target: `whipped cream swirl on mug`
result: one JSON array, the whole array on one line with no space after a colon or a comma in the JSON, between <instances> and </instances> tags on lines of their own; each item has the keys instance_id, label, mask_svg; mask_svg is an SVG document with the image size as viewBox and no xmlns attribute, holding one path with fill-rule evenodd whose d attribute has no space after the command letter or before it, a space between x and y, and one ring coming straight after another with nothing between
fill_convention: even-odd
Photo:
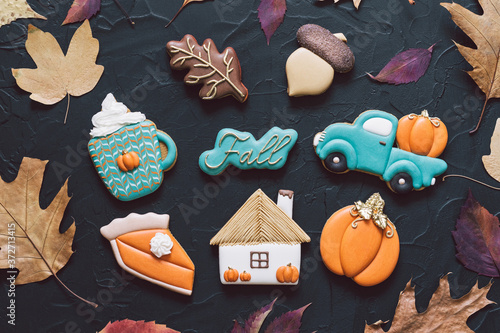
<instances>
[{"instance_id":1,"label":"whipped cream swirl on mug","mask_svg":"<svg viewBox=\"0 0 500 333\"><path fill-rule=\"evenodd\" d=\"M171 253L171 250L173 246L173 243L171 239L168 234L159 233L155 233L157 234L152 238L150 242L150 247L151 245L150 251L154 254L160 259L163 255L167 255Z\"/></svg>"},{"instance_id":2,"label":"whipped cream swirl on mug","mask_svg":"<svg viewBox=\"0 0 500 333\"><path fill-rule=\"evenodd\" d=\"M146 116L140 112L128 112L128 108L121 102L117 102L113 94L109 93L102 103L102 110L95 114L92 118L92 123L94 127L90 132L91 137L98 137L107 135L112 133L127 125L138 123L145 120Z\"/></svg>"}]
</instances>

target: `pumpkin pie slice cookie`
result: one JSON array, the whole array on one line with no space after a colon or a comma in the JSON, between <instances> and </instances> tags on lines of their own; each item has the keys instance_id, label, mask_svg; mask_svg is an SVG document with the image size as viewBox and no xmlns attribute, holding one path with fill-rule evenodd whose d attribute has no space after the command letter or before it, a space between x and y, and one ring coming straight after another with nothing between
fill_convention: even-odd
<instances>
[{"instance_id":1,"label":"pumpkin pie slice cookie","mask_svg":"<svg viewBox=\"0 0 500 333\"><path fill-rule=\"evenodd\" d=\"M188 255L169 230L169 215L165 214L161 215L153 213L142 215L132 213L126 217L114 219L111 223L101 228L101 234L109 240L118 264L126 271L135 276L176 292L187 295L191 295L193 287L195 266Z\"/></svg>"}]
</instances>

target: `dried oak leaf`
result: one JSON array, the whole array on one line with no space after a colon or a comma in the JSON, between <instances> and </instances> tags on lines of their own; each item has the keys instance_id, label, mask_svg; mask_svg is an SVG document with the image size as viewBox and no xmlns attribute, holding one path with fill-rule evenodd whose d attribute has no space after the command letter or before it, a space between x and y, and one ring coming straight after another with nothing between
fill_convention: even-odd
<instances>
[{"instance_id":1,"label":"dried oak leaf","mask_svg":"<svg viewBox=\"0 0 500 333\"><path fill-rule=\"evenodd\" d=\"M56 39L50 33L46 33L31 25L29 26L26 47L27 51L37 65L37 69L12 69L12 73L20 88L31 93L30 98L38 102L48 105L52 105L60 101L67 95L80 96L89 92L96 86L104 71L104 67L95 63L99 50L99 43L97 39L93 38L89 22L87 19L76 31L70 43L65 56Z\"/></svg>"},{"instance_id":2,"label":"dried oak leaf","mask_svg":"<svg viewBox=\"0 0 500 333\"><path fill-rule=\"evenodd\" d=\"M230 47L226 48L222 53L219 53L214 43L211 39L206 39L201 46L198 43L194 37L188 34L184 36L181 41L171 41L167 43L167 51L171 57L170 66L176 70L190 69L183 80L187 84L204 84L198 95L203 99L211 99L220 98L231 95L240 102L244 102L248 96L248 90L241 82L241 69L240 64L234 49Z\"/></svg>"},{"instance_id":3,"label":"dried oak leaf","mask_svg":"<svg viewBox=\"0 0 500 333\"><path fill-rule=\"evenodd\" d=\"M14 0L0 0L0 26L7 25L14 21L18 19L28 18L45 19L47 18L35 12L26 1Z\"/></svg>"},{"instance_id":4,"label":"dried oak leaf","mask_svg":"<svg viewBox=\"0 0 500 333\"><path fill-rule=\"evenodd\" d=\"M261 27L265 34L267 41L268 46L272 36L277 29L283 22L286 10L286 0L262 0L258 8L258 17L261 24Z\"/></svg>"},{"instance_id":5,"label":"dried oak leaf","mask_svg":"<svg viewBox=\"0 0 500 333\"><path fill-rule=\"evenodd\" d=\"M52 275L66 288L67 288L59 279L56 274L66 264L73 253L72 244L76 229L75 222L63 233L59 233L59 226L70 198L67 193L67 180L46 210L41 208L39 202L39 195L42 184L44 172L47 162L37 159L25 157L22 162L16 179L8 184L0 179L0 244L5 244L0 249L0 269L13 268L14 263L19 272L15 281L16 285L20 285L44 280ZM15 262L9 260L12 252L7 244L12 243L12 237L15 237ZM72 292L68 289L74 295L84 301Z\"/></svg>"},{"instance_id":6,"label":"dried oak leaf","mask_svg":"<svg viewBox=\"0 0 500 333\"><path fill-rule=\"evenodd\" d=\"M461 209L460 215L456 223L456 230L451 232L456 243L457 252L456 257L465 267L479 274L491 277L500 277L500 226L499 219L495 216L491 214L475 200L470 190L468 197L465 203Z\"/></svg>"},{"instance_id":7,"label":"dried oak leaf","mask_svg":"<svg viewBox=\"0 0 500 333\"><path fill-rule=\"evenodd\" d=\"M435 45L435 43L427 49L421 48L413 48L402 52L393 57L385 67L375 76L367 73L369 77L377 81L398 85L413 82L417 82L425 73L430 63L433 49Z\"/></svg>"},{"instance_id":8,"label":"dried oak leaf","mask_svg":"<svg viewBox=\"0 0 500 333\"><path fill-rule=\"evenodd\" d=\"M425 312L418 313L415 306L415 288L411 286L411 279L407 284L405 289L401 292L389 333L411 332L416 333L443 332L474 332L467 326L466 322L469 316L486 306L486 305L496 303L487 299L486 296L491 287L491 282L486 286L479 289L477 284L473 287L469 293L458 299L451 298L449 284L447 275L440 279L439 286L433 295ZM365 325L365 333L373 333L371 332L385 333L381 326L387 322L379 321L371 325Z\"/></svg>"},{"instance_id":9,"label":"dried oak leaf","mask_svg":"<svg viewBox=\"0 0 500 333\"><path fill-rule=\"evenodd\" d=\"M478 15L468 10L456 3L441 3L451 14L452 19L472 40L476 44L477 48L475 49L464 46L454 42L461 54L474 69L467 72L486 95L486 97L477 126L470 133L476 132L481 122L487 102L492 98L500 98L500 24L500 15L498 1L494 0L478 0L483 10L483 15Z\"/></svg>"},{"instance_id":10,"label":"dried oak leaf","mask_svg":"<svg viewBox=\"0 0 500 333\"><path fill-rule=\"evenodd\" d=\"M99 332L102 333L180 333L180 332L169 328L164 325L157 324L153 321L149 322L141 321L134 321L129 319L119 320L121 321L110 322Z\"/></svg>"},{"instance_id":11,"label":"dried oak leaf","mask_svg":"<svg viewBox=\"0 0 500 333\"><path fill-rule=\"evenodd\" d=\"M490 155L486 155L482 157L483 164L486 170L491 177L500 182L500 117L496 123L495 129L491 138L490 147L491 152Z\"/></svg>"}]
</instances>

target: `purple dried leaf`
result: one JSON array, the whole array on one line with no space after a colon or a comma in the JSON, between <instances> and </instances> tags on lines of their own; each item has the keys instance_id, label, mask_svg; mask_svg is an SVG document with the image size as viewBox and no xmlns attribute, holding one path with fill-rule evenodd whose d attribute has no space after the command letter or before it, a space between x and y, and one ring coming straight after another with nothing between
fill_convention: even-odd
<instances>
[{"instance_id":1,"label":"purple dried leaf","mask_svg":"<svg viewBox=\"0 0 500 333\"><path fill-rule=\"evenodd\" d=\"M274 33L284 20L284 16L286 11L286 0L262 0L258 8L258 17L261 24L261 27L266 36L268 46L271 40L270 39Z\"/></svg>"},{"instance_id":2,"label":"purple dried leaf","mask_svg":"<svg viewBox=\"0 0 500 333\"><path fill-rule=\"evenodd\" d=\"M385 67L376 76L366 73L369 77L377 81L398 85L401 84L413 82L417 82L425 73L430 63L433 49L436 44L434 44L427 49L417 48L409 49L400 53L393 57Z\"/></svg>"},{"instance_id":3,"label":"purple dried leaf","mask_svg":"<svg viewBox=\"0 0 500 333\"><path fill-rule=\"evenodd\" d=\"M265 333L284 333L282 332L291 333L298 333L301 325L301 321L303 313L306 309L311 303L310 303L296 310L287 312L272 321L265 331Z\"/></svg>"},{"instance_id":4,"label":"purple dried leaf","mask_svg":"<svg viewBox=\"0 0 500 333\"><path fill-rule=\"evenodd\" d=\"M268 315L271 311L275 302L276 302L277 298L272 301L272 302L253 313L245 322L244 330L236 320L235 325L230 333L258 333L264 321Z\"/></svg>"},{"instance_id":5,"label":"purple dried leaf","mask_svg":"<svg viewBox=\"0 0 500 333\"><path fill-rule=\"evenodd\" d=\"M495 278L500 276L500 228L499 219L495 216L491 214L474 199L471 190L464 205L462 206L460 215L456 223L456 230L451 232L456 244L457 253L456 257L465 267L479 274Z\"/></svg>"},{"instance_id":6,"label":"purple dried leaf","mask_svg":"<svg viewBox=\"0 0 500 333\"><path fill-rule=\"evenodd\" d=\"M62 24L64 25L70 23L81 22L85 20L85 19L89 19L97 13L100 9L101 4L101 0L74 0L74 1L69 10L66 18Z\"/></svg>"}]
</instances>

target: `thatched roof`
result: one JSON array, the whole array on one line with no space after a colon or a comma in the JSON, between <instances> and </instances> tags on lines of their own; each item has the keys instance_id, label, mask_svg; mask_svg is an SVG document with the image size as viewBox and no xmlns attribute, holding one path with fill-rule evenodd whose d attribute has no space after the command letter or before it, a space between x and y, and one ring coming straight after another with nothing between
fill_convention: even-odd
<instances>
[{"instance_id":1,"label":"thatched roof","mask_svg":"<svg viewBox=\"0 0 500 333\"><path fill-rule=\"evenodd\" d=\"M210 241L210 245L253 245L266 243L285 244L297 244L305 242L310 242L310 237L260 189L257 189L235 214Z\"/></svg>"}]
</instances>

